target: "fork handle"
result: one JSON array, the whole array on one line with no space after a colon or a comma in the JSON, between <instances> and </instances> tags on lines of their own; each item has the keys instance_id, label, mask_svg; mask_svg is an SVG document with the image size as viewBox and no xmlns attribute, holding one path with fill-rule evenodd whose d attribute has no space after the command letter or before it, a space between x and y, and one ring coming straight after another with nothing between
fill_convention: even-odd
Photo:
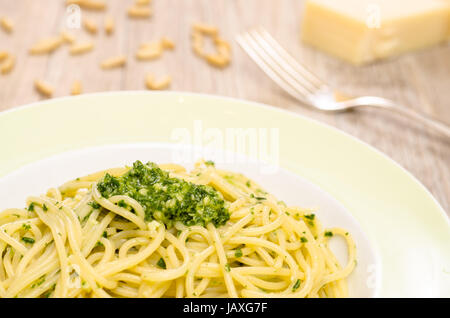
<instances>
[{"instance_id":1,"label":"fork handle","mask_svg":"<svg viewBox=\"0 0 450 318\"><path fill-rule=\"evenodd\" d=\"M397 113L418 121L435 130L450 139L450 126L444 122L431 117L428 115L410 108L398 105L392 101L383 98L367 96L353 99L353 105L358 104L358 106L364 106L382 108L391 110Z\"/></svg>"}]
</instances>

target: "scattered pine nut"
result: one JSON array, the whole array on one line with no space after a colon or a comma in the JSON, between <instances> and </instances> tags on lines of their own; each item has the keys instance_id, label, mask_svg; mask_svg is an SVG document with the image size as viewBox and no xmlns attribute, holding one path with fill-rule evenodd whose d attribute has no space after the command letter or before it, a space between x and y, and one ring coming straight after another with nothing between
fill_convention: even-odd
<instances>
[{"instance_id":1,"label":"scattered pine nut","mask_svg":"<svg viewBox=\"0 0 450 318\"><path fill-rule=\"evenodd\" d=\"M192 43L192 47L194 52L199 56L203 58L211 65L218 67L223 67L227 66L230 62L231 58L231 45L225 40L218 36L218 29L213 26L208 25L200 23L193 24ZM216 48L216 53L208 54L204 53L203 42L203 37L206 36L212 37L212 39Z\"/></svg>"},{"instance_id":2,"label":"scattered pine nut","mask_svg":"<svg viewBox=\"0 0 450 318\"><path fill-rule=\"evenodd\" d=\"M151 42L149 42L141 43L139 47L139 49L152 48L156 48L154 49L158 48L159 49L161 44L159 42L155 41Z\"/></svg>"},{"instance_id":3,"label":"scattered pine nut","mask_svg":"<svg viewBox=\"0 0 450 318\"><path fill-rule=\"evenodd\" d=\"M5 51L0 51L0 61L2 61L8 57L9 55L9 53Z\"/></svg>"},{"instance_id":4,"label":"scattered pine nut","mask_svg":"<svg viewBox=\"0 0 450 318\"><path fill-rule=\"evenodd\" d=\"M203 57L205 56L205 54L203 50L203 47L201 47L198 45L194 45L193 48L194 51L198 56Z\"/></svg>"},{"instance_id":5,"label":"scattered pine nut","mask_svg":"<svg viewBox=\"0 0 450 318\"><path fill-rule=\"evenodd\" d=\"M203 37L200 33L196 32L195 31L192 35L192 43L193 49L196 54L201 57L204 57L203 45Z\"/></svg>"},{"instance_id":6,"label":"scattered pine nut","mask_svg":"<svg viewBox=\"0 0 450 318\"><path fill-rule=\"evenodd\" d=\"M96 34L98 30L97 24L92 20L90 19L84 18L83 21L83 25L88 32L92 34Z\"/></svg>"},{"instance_id":7,"label":"scattered pine nut","mask_svg":"<svg viewBox=\"0 0 450 318\"><path fill-rule=\"evenodd\" d=\"M206 54L205 57L206 61L210 64L217 67L224 67L228 65L230 61L227 57L219 54Z\"/></svg>"},{"instance_id":8,"label":"scattered pine nut","mask_svg":"<svg viewBox=\"0 0 450 318\"><path fill-rule=\"evenodd\" d=\"M70 48L70 54L73 55L77 55L85 53L90 51L94 48L94 44L90 41L84 41L86 42L74 43Z\"/></svg>"},{"instance_id":9,"label":"scattered pine nut","mask_svg":"<svg viewBox=\"0 0 450 318\"><path fill-rule=\"evenodd\" d=\"M140 48L136 54L136 58L139 60L149 60L157 58L161 56L163 52L163 50L161 42L150 42L152 43L147 43L141 44Z\"/></svg>"},{"instance_id":10,"label":"scattered pine nut","mask_svg":"<svg viewBox=\"0 0 450 318\"><path fill-rule=\"evenodd\" d=\"M151 0L136 0L135 3L136 5L140 6L149 5L151 2Z\"/></svg>"},{"instance_id":11,"label":"scattered pine nut","mask_svg":"<svg viewBox=\"0 0 450 318\"><path fill-rule=\"evenodd\" d=\"M0 19L0 25L7 33L11 33L12 32L14 28L14 24L12 20L10 18L4 17Z\"/></svg>"},{"instance_id":12,"label":"scattered pine nut","mask_svg":"<svg viewBox=\"0 0 450 318\"><path fill-rule=\"evenodd\" d=\"M206 55L205 57L208 62L209 63L214 66L220 67L224 67L228 65L229 64L231 59L230 54L230 46L228 42L223 41L216 44L217 54Z\"/></svg>"},{"instance_id":13,"label":"scattered pine nut","mask_svg":"<svg viewBox=\"0 0 450 318\"><path fill-rule=\"evenodd\" d=\"M36 90L42 95L46 97L51 97L53 94L54 90L53 86L46 82L38 79L34 82Z\"/></svg>"},{"instance_id":14,"label":"scattered pine nut","mask_svg":"<svg viewBox=\"0 0 450 318\"><path fill-rule=\"evenodd\" d=\"M113 17L109 16L105 18L104 27L105 31L107 35L111 35L114 32L115 26Z\"/></svg>"},{"instance_id":15,"label":"scattered pine nut","mask_svg":"<svg viewBox=\"0 0 450 318\"><path fill-rule=\"evenodd\" d=\"M6 60L1 64L0 68L0 72L3 74L7 74L13 70L15 63L15 57L11 55L7 55Z\"/></svg>"},{"instance_id":16,"label":"scattered pine nut","mask_svg":"<svg viewBox=\"0 0 450 318\"><path fill-rule=\"evenodd\" d=\"M230 60L230 56L231 52L230 45L227 43L221 43L217 45L216 46L217 50L219 55L229 60Z\"/></svg>"},{"instance_id":17,"label":"scattered pine nut","mask_svg":"<svg viewBox=\"0 0 450 318\"><path fill-rule=\"evenodd\" d=\"M194 31L201 33L206 35L215 36L218 34L218 29L217 27L202 23L196 22L198 23L194 23L193 26Z\"/></svg>"},{"instance_id":18,"label":"scattered pine nut","mask_svg":"<svg viewBox=\"0 0 450 318\"><path fill-rule=\"evenodd\" d=\"M128 16L132 18L147 18L151 16L152 12L150 8L146 7L138 6L134 5L128 9Z\"/></svg>"},{"instance_id":19,"label":"scattered pine nut","mask_svg":"<svg viewBox=\"0 0 450 318\"><path fill-rule=\"evenodd\" d=\"M79 6L84 9L93 10L104 10L106 7L106 2L102 0L67 0L66 3L68 5L74 4Z\"/></svg>"},{"instance_id":20,"label":"scattered pine nut","mask_svg":"<svg viewBox=\"0 0 450 318\"><path fill-rule=\"evenodd\" d=\"M173 50L175 47L175 45L173 41L166 37L163 37L161 40L161 45L163 49L168 49Z\"/></svg>"},{"instance_id":21,"label":"scattered pine nut","mask_svg":"<svg viewBox=\"0 0 450 318\"><path fill-rule=\"evenodd\" d=\"M195 42L203 43L203 35L199 32L194 30L191 35L192 37L192 41Z\"/></svg>"},{"instance_id":22,"label":"scattered pine nut","mask_svg":"<svg viewBox=\"0 0 450 318\"><path fill-rule=\"evenodd\" d=\"M126 63L126 57L122 55L120 56L113 57L105 60L101 63L101 68L104 69L111 69L119 67L123 67Z\"/></svg>"},{"instance_id":23,"label":"scattered pine nut","mask_svg":"<svg viewBox=\"0 0 450 318\"><path fill-rule=\"evenodd\" d=\"M154 79L154 78L150 73L146 78L146 85L148 89L153 90L162 90L168 88L170 85L172 80L171 76L166 76L161 80L159 82L155 82Z\"/></svg>"},{"instance_id":24,"label":"scattered pine nut","mask_svg":"<svg viewBox=\"0 0 450 318\"><path fill-rule=\"evenodd\" d=\"M80 81L77 80L73 83L71 91L71 95L78 95L82 93L82 85Z\"/></svg>"},{"instance_id":25,"label":"scattered pine nut","mask_svg":"<svg viewBox=\"0 0 450 318\"><path fill-rule=\"evenodd\" d=\"M142 43L135 57L139 60L149 60L157 58L161 56L164 50L165 49L169 49L171 50L175 48L175 44L169 39L165 37L163 37L160 41L156 41L148 43Z\"/></svg>"},{"instance_id":26,"label":"scattered pine nut","mask_svg":"<svg viewBox=\"0 0 450 318\"><path fill-rule=\"evenodd\" d=\"M147 88L149 89L153 89L154 76L152 74L148 74L145 79L145 83Z\"/></svg>"},{"instance_id":27,"label":"scattered pine nut","mask_svg":"<svg viewBox=\"0 0 450 318\"><path fill-rule=\"evenodd\" d=\"M71 43L71 44L75 42L75 36L71 33L67 31L62 31L61 34L62 39L67 43Z\"/></svg>"},{"instance_id":28,"label":"scattered pine nut","mask_svg":"<svg viewBox=\"0 0 450 318\"><path fill-rule=\"evenodd\" d=\"M218 36L216 36L213 40L216 46L219 47L226 47L230 52L231 50L231 46L228 41L225 40Z\"/></svg>"},{"instance_id":29,"label":"scattered pine nut","mask_svg":"<svg viewBox=\"0 0 450 318\"><path fill-rule=\"evenodd\" d=\"M139 60L150 60L155 59L161 56L162 52L163 51L159 51L151 49L141 49L137 52L136 57Z\"/></svg>"},{"instance_id":30,"label":"scattered pine nut","mask_svg":"<svg viewBox=\"0 0 450 318\"><path fill-rule=\"evenodd\" d=\"M161 90L166 89L170 86L172 80L171 76L166 75L168 76L165 77L161 80L153 85L153 89L157 90Z\"/></svg>"},{"instance_id":31,"label":"scattered pine nut","mask_svg":"<svg viewBox=\"0 0 450 318\"><path fill-rule=\"evenodd\" d=\"M57 37L47 38L39 41L31 48L29 52L34 55L43 54L47 54L52 52L58 48L59 48L63 41L63 38L60 36Z\"/></svg>"}]
</instances>

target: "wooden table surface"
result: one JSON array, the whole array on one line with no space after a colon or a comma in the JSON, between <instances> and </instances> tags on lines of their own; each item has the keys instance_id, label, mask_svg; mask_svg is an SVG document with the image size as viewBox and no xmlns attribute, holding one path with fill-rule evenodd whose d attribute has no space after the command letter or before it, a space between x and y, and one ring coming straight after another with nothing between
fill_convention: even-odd
<instances>
[{"instance_id":1,"label":"wooden table surface","mask_svg":"<svg viewBox=\"0 0 450 318\"><path fill-rule=\"evenodd\" d=\"M73 81L78 79L82 81L85 93L119 90L136 90L145 89L144 78L149 71L157 76L171 75L173 79L170 89L230 96L266 103L330 124L370 144L386 154L408 170L428 188L448 213L450 205L450 142L442 139L420 125L400 117L378 111L363 111L332 115L309 110L288 96L263 74L238 46L234 39L237 34L254 26L264 26L290 52L320 76L348 94L377 95L393 99L408 106L450 122L450 45L446 44L391 60L363 67L354 67L301 44L299 38L302 9L302 0L153 0L152 6L154 14L151 18L143 20L131 20L125 12L133 0L108 0L108 8L105 12L83 11L82 15L101 23L107 13L115 17L116 31L112 36L106 36L101 27L98 34L93 36L82 29L75 32L77 38L93 39L96 49L88 54L72 57L65 46L50 55L30 56L27 50L39 39L58 34L66 26L67 16L64 0L37 1L33 0L0 0L0 16L8 16L15 21L15 29L11 35L0 30L0 51L5 48L17 56L17 65L11 73L5 76L0 75L0 111L40 100L41 96L34 90L33 83L36 78L44 79L55 86L54 98L68 95ZM190 44L191 24L197 20L219 26L222 37L232 42L232 64L224 70L213 68L193 54ZM157 39L166 35L176 43L176 50L166 53L158 60L147 62L136 61L134 55L140 43ZM100 69L99 64L104 58L123 53L129 57L127 67L117 70L105 71Z\"/></svg>"}]
</instances>

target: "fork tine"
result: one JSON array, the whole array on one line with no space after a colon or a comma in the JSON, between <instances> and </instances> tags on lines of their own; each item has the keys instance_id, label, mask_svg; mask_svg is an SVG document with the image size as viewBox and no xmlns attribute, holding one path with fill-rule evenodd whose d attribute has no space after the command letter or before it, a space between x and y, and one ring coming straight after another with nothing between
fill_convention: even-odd
<instances>
[{"instance_id":1,"label":"fork tine","mask_svg":"<svg viewBox=\"0 0 450 318\"><path fill-rule=\"evenodd\" d=\"M298 72L300 73L312 83L319 89L326 87L326 84L303 65L295 59L263 28L261 26L259 29L259 33L278 53L285 60Z\"/></svg>"},{"instance_id":2,"label":"fork tine","mask_svg":"<svg viewBox=\"0 0 450 318\"><path fill-rule=\"evenodd\" d=\"M306 89L311 94L317 93L318 87L310 80L309 76L305 77L303 73L295 69L286 59L282 57L274 47L266 41L262 34L255 30L248 32L252 37L259 45L269 56L271 58L272 62L277 64L295 81L300 85Z\"/></svg>"},{"instance_id":3,"label":"fork tine","mask_svg":"<svg viewBox=\"0 0 450 318\"><path fill-rule=\"evenodd\" d=\"M301 86L293 82L279 66L275 63L271 62L271 60L265 52L261 48L253 39L248 33L246 33L237 36L237 41L238 43L264 72L273 80L284 90L289 94L295 98L305 103L309 103L308 100L308 96L311 94Z\"/></svg>"}]
</instances>

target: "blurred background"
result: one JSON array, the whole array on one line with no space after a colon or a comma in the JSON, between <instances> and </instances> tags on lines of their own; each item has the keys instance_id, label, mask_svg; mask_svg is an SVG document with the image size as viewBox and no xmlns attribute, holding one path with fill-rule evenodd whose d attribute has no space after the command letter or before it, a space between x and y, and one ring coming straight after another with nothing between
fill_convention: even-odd
<instances>
[{"instance_id":1,"label":"blurred background","mask_svg":"<svg viewBox=\"0 0 450 318\"><path fill-rule=\"evenodd\" d=\"M450 47L449 42L392 59L381 61L364 66L355 66L303 44L300 39L304 0L152 0L150 6L153 14L148 18L130 18L126 11L135 4L135 0L106 0L107 6L104 10L82 10L82 18L92 20L98 27L97 34L92 34L84 28L70 30L76 38L92 41L96 47L86 54L72 56L65 45L50 54L30 55L29 50L38 40L59 35L67 26L68 15L66 2L62 0L0 0L0 17L8 17L14 24L12 32L0 31L0 51L6 50L16 57L15 66L8 74L0 75L0 112L46 98L35 89L34 83L36 79L44 80L54 87L53 98L69 96L74 81L82 82L82 93L90 93L121 90L146 90L145 78L150 72L158 79L170 74L172 80L168 90L213 94L245 99L264 103L300 114L336 127L381 150L416 176L432 193L447 212L450 206L450 142L433 133L421 125L387 112L368 110L338 114L326 114L309 109L293 99L272 82L241 49L235 41L236 35L257 26L263 26L296 58L318 75L343 92L354 95L373 95L389 98L450 123ZM191 41L192 25L195 21L217 26L221 37L231 43L231 62L227 67L219 68L211 66L193 52ZM136 51L142 43L158 40L165 36L174 42L176 49L165 51L160 58L149 61L140 61L135 58ZM124 54L127 58L126 66L104 71L99 64L107 58ZM115 29L111 35L106 35L103 26L106 15L113 17Z\"/></svg>"}]
</instances>

